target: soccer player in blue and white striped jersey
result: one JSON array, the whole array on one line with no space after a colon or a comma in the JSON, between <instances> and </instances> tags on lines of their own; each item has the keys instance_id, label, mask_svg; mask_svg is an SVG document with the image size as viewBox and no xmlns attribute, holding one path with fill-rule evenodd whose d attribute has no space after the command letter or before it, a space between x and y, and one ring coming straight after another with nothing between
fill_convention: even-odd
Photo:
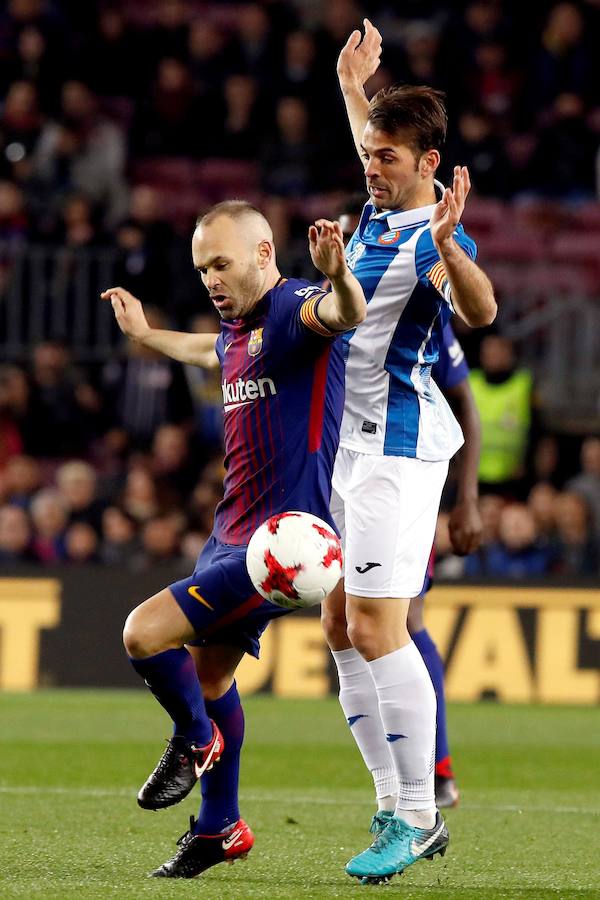
<instances>
[{"instance_id":1,"label":"soccer player in blue and white striped jersey","mask_svg":"<svg viewBox=\"0 0 600 900\"><path fill-rule=\"evenodd\" d=\"M434 803L435 694L427 670L406 626L409 603L422 589L449 460L463 442L460 428L431 375L444 329L453 310L471 326L485 326L495 318L496 306L490 281L474 262L476 249L459 224L470 185L467 169L456 167L451 189L434 180L448 124L442 94L429 88L404 86L380 91L369 104L363 86L378 67L382 47L379 32L365 19L365 36L355 30L339 56L338 74L357 150L363 160L369 195L358 228L347 249L348 264L363 288L368 303L366 321L344 337L346 361L346 401L333 480L332 511L345 543L345 598L338 591L323 604L324 628L339 672L341 705L366 764L374 778L379 807L372 826L377 836L373 846L348 862L347 873L368 881L386 880L418 860L445 852L449 833Z\"/></svg>"}]
</instances>

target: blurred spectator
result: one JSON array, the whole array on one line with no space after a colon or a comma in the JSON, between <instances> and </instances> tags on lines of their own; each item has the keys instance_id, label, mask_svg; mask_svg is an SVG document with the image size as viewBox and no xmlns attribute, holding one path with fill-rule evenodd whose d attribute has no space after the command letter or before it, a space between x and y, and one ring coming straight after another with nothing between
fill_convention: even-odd
<instances>
[{"instance_id":1,"label":"blurred spectator","mask_svg":"<svg viewBox=\"0 0 600 900\"><path fill-rule=\"evenodd\" d=\"M125 511L115 506L105 508L102 518L102 542L100 548L100 559L106 565L128 565L138 552L139 548L137 537L137 524L135 519Z\"/></svg>"},{"instance_id":2,"label":"blurred spectator","mask_svg":"<svg viewBox=\"0 0 600 900\"><path fill-rule=\"evenodd\" d=\"M233 55L229 52L224 32L213 23L204 18L193 20L190 26L188 45L188 64L196 90L201 97L214 97L219 93L224 82L234 65Z\"/></svg>"},{"instance_id":3,"label":"blurred spectator","mask_svg":"<svg viewBox=\"0 0 600 900\"><path fill-rule=\"evenodd\" d=\"M5 453L12 455L12 451L19 441L22 445L25 453L35 452L39 443L39 436L36 413L32 405L31 392L31 387L26 374L20 367L12 365L0 366L0 409L4 424Z\"/></svg>"},{"instance_id":4,"label":"blurred spectator","mask_svg":"<svg viewBox=\"0 0 600 900\"><path fill-rule=\"evenodd\" d=\"M598 574L598 556L591 533L589 508L584 498L579 494L572 492L564 492L557 495L555 503L555 517L557 533L557 544L556 551L557 559L556 570L561 574L566 574L576 576L582 576Z\"/></svg>"},{"instance_id":5,"label":"blurred spectator","mask_svg":"<svg viewBox=\"0 0 600 900\"><path fill-rule=\"evenodd\" d=\"M46 341L36 346L33 351L31 412L36 424L35 435L30 436L31 452L38 456L58 457L72 455L83 455L91 436L97 433L102 402L98 394L72 365L67 347L59 341Z\"/></svg>"},{"instance_id":6,"label":"blurred spectator","mask_svg":"<svg viewBox=\"0 0 600 900\"><path fill-rule=\"evenodd\" d=\"M9 178L24 182L30 174L32 162L41 140L42 130L42 118L40 113L37 92L34 85L26 81L15 81L9 87L0 116L0 177Z\"/></svg>"},{"instance_id":7,"label":"blurred spectator","mask_svg":"<svg viewBox=\"0 0 600 900\"><path fill-rule=\"evenodd\" d=\"M562 92L555 98L548 123L538 132L537 147L532 158L527 177L530 188L548 197L557 197L579 201L593 198L595 191L594 161L599 140L586 123L584 101L579 94Z\"/></svg>"},{"instance_id":8,"label":"blurred spectator","mask_svg":"<svg viewBox=\"0 0 600 900\"><path fill-rule=\"evenodd\" d=\"M210 369L187 365L184 369L193 405L196 435L200 442L203 458L221 449L223 441L223 407L220 371L216 368ZM199 333L218 333L220 326L214 312L193 317L189 330Z\"/></svg>"},{"instance_id":9,"label":"blurred spectator","mask_svg":"<svg viewBox=\"0 0 600 900\"><path fill-rule=\"evenodd\" d=\"M181 366L138 343L127 342L127 358L123 361L113 360L106 364L103 373L104 385L112 399L112 407L116 414L117 424L123 427L132 443L139 447L148 448L155 432L162 424L171 423L178 424L192 418L192 409L190 396ZM164 315L158 310L146 306L145 312L150 327L163 328L167 325Z\"/></svg>"},{"instance_id":10,"label":"blurred spectator","mask_svg":"<svg viewBox=\"0 0 600 900\"><path fill-rule=\"evenodd\" d=\"M560 92L570 92L584 96L591 84L590 79L592 73L591 56L585 45L584 22L581 11L574 3L560 2L553 6L548 16L541 38L541 42L538 52L533 57L531 71L531 83L530 92L532 109L543 112L553 104Z\"/></svg>"},{"instance_id":11,"label":"blurred spectator","mask_svg":"<svg viewBox=\"0 0 600 900\"><path fill-rule=\"evenodd\" d=\"M142 550L135 562L135 567L142 570L150 569L165 562L169 562L179 558L179 549L182 524L178 516L164 515L152 519L145 523L142 529Z\"/></svg>"},{"instance_id":12,"label":"blurred spectator","mask_svg":"<svg viewBox=\"0 0 600 900\"><path fill-rule=\"evenodd\" d=\"M136 97L144 84L140 63L140 41L136 32L128 23L125 11L119 3L114 3L101 7L98 12L97 29L93 33L88 44L85 48L81 64L85 80L95 92L103 96Z\"/></svg>"},{"instance_id":13,"label":"blurred spectator","mask_svg":"<svg viewBox=\"0 0 600 900\"><path fill-rule=\"evenodd\" d=\"M44 564L51 564L63 561L66 557L65 538L68 516L66 507L58 491L50 488L45 488L36 493L31 503L30 512L34 527L33 551L37 559Z\"/></svg>"},{"instance_id":14,"label":"blurred spectator","mask_svg":"<svg viewBox=\"0 0 600 900\"><path fill-rule=\"evenodd\" d=\"M44 126L32 160L32 173L49 194L54 194L57 190L63 194L75 191L81 192L105 210L105 223L112 226L125 214L127 203L127 194L124 176L126 153L124 138L120 128L99 114L97 100L88 87L80 81L68 81L62 86L60 122L49 122Z\"/></svg>"},{"instance_id":15,"label":"blurred spectator","mask_svg":"<svg viewBox=\"0 0 600 900\"><path fill-rule=\"evenodd\" d=\"M22 244L28 236L29 224L28 217L25 209L23 192L18 185L10 181L0 181L0 241L15 245Z\"/></svg>"},{"instance_id":16,"label":"blurred spectator","mask_svg":"<svg viewBox=\"0 0 600 900\"><path fill-rule=\"evenodd\" d=\"M488 115L475 109L463 111L458 119L457 128L454 138L449 141L445 154L444 171L448 180L454 165L467 165L475 190L482 195L504 196L508 195L510 184L510 166L503 147L503 141L493 133L491 122Z\"/></svg>"},{"instance_id":17,"label":"blurred spectator","mask_svg":"<svg viewBox=\"0 0 600 900\"><path fill-rule=\"evenodd\" d=\"M579 494L586 502L590 510L593 530L600 547L600 437L589 437L584 440L581 449L581 472L566 483L566 490Z\"/></svg>"},{"instance_id":18,"label":"blurred spectator","mask_svg":"<svg viewBox=\"0 0 600 900\"><path fill-rule=\"evenodd\" d=\"M59 243L65 246L73 248L81 248L99 243L99 235L96 225L93 207L91 202L87 196L82 194L73 194L66 197L63 204L57 237Z\"/></svg>"},{"instance_id":19,"label":"blurred spectator","mask_svg":"<svg viewBox=\"0 0 600 900\"><path fill-rule=\"evenodd\" d=\"M556 515L558 492L551 484L540 482L533 487L528 496L527 504L532 513L540 538L549 544L554 543L556 536Z\"/></svg>"},{"instance_id":20,"label":"blurred spectator","mask_svg":"<svg viewBox=\"0 0 600 900\"><path fill-rule=\"evenodd\" d=\"M148 467L142 463L134 463L129 469L119 504L126 514L139 523L144 523L156 516L163 514L170 504L168 500L160 490Z\"/></svg>"},{"instance_id":21,"label":"blurred spectator","mask_svg":"<svg viewBox=\"0 0 600 900\"><path fill-rule=\"evenodd\" d=\"M59 493L68 511L68 517L69 526L79 521L91 526L99 534L101 530L102 515L107 503L97 497L97 474L92 466L82 460L73 460L62 465L57 469L55 478Z\"/></svg>"},{"instance_id":22,"label":"blurred spectator","mask_svg":"<svg viewBox=\"0 0 600 900\"><path fill-rule=\"evenodd\" d=\"M282 76L275 87L279 96L297 96L309 103L317 101L324 75L317 56L317 49L314 37L310 32L297 30L290 33L286 37Z\"/></svg>"},{"instance_id":23,"label":"blurred spectator","mask_svg":"<svg viewBox=\"0 0 600 900\"><path fill-rule=\"evenodd\" d=\"M553 557L551 549L540 544L533 514L525 504L511 503L502 510L499 529L499 541L492 544L483 544L479 552L466 558L465 565L465 574L472 576L483 576L519 579L542 577L550 572Z\"/></svg>"},{"instance_id":24,"label":"blurred spectator","mask_svg":"<svg viewBox=\"0 0 600 900\"><path fill-rule=\"evenodd\" d=\"M556 437L552 435L543 435L536 444L533 453L532 465L534 478L535 481L541 481L550 483L555 487L560 486L562 480L559 469L560 461L559 445Z\"/></svg>"},{"instance_id":25,"label":"blurred spectator","mask_svg":"<svg viewBox=\"0 0 600 900\"><path fill-rule=\"evenodd\" d=\"M198 127L207 111L200 107L198 96L189 70L185 64L177 59L166 57L159 62L155 81L148 97L140 106L133 121L130 139L132 152L138 157L147 157L167 155L180 156L200 156L209 149L210 129Z\"/></svg>"},{"instance_id":26,"label":"blurred spectator","mask_svg":"<svg viewBox=\"0 0 600 900\"><path fill-rule=\"evenodd\" d=\"M488 335L482 341L480 351L480 368L470 372L470 381L481 418L481 451L479 473L482 490L508 495L521 493L532 417L532 396L533 388L531 372L517 367L513 344L507 338L497 335Z\"/></svg>"},{"instance_id":27,"label":"blurred spectator","mask_svg":"<svg viewBox=\"0 0 600 900\"><path fill-rule=\"evenodd\" d=\"M38 462L30 456L18 455L10 458L7 463L4 471L3 490L6 501L13 505L18 506L26 510L30 508L31 502L42 482L42 473Z\"/></svg>"},{"instance_id":28,"label":"blurred spectator","mask_svg":"<svg viewBox=\"0 0 600 900\"><path fill-rule=\"evenodd\" d=\"M99 543L98 534L92 526L83 521L78 521L68 527L66 531L64 539L65 551L65 561L75 563L93 563L98 561L98 555Z\"/></svg>"},{"instance_id":29,"label":"blurred spectator","mask_svg":"<svg viewBox=\"0 0 600 900\"><path fill-rule=\"evenodd\" d=\"M262 153L263 179L263 187L266 192L277 196L296 197L304 196L319 186L323 175L317 163L317 153L314 136L309 135L309 111L304 101L296 97L285 97L278 101L276 109L276 132L263 147Z\"/></svg>"},{"instance_id":30,"label":"blurred spectator","mask_svg":"<svg viewBox=\"0 0 600 900\"><path fill-rule=\"evenodd\" d=\"M0 506L0 563L10 563L29 562L35 559L34 555L31 550L31 529L27 513L18 507L9 505Z\"/></svg>"},{"instance_id":31,"label":"blurred spectator","mask_svg":"<svg viewBox=\"0 0 600 900\"><path fill-rule=\"evenodd\" d=\"M266 87L272 72L278 68L278 51L271 28L269 18L265 7L257 3L245 3L239 9L236 24L237 28L236 33L235 56L241 71L253 76Z\"/></svg>"},{"instance_id":32,"label":"blurred spectator","mask_svg":"<svg viewBox=\"0 0 600 900\"><path fill-rule=\"evenodd\" d=\"M183 427L175 425L162 425L155 433L152 444L151 464L154 477L167 488L170 493L176 495L182 501L186 499L197 481L199 465L198 454L194 452L194 448L187 432Z\"/></svg>"},{"instance_id":33,"label":"blurred spectator","mask_svg":"<svg viewBox=\"0 0 600 900\"><path fill-rule=\"evenodd\" d=\"M143 76L146 81L152 78L155 73L156 60L167 57L177 60L185 60L187 53L189 23L191 16L190 4L186 0L158 0L153 9L155 24L145 32L141 55L137 61L142 67Z\"/></svg>"},{"instance_id":34,"label":"blurred spectator","mask_svg":"<svg viewBox=\"0 0 600 900\"><path fill-rule=\"evenodd\" d=\"M219 154L226 158L250 160L256 158L260 137L260 130L256 127L259 119L257 82L250 75L234 74L226 78L223 87L223 98L225 106L222 116L221 132L218 138Z\"/></svg>"}]
</instances>

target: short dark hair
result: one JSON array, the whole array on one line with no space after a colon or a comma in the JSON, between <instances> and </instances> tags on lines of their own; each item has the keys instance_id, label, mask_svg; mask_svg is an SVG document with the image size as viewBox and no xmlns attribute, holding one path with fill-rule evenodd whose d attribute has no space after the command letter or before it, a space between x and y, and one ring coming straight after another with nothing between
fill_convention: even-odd
<instances>
[{"instance_id":1,"label":"short dark hair","mask_svg":"<svg viewBox=\"0 0 600 900\"><path fill-rule=\"evenodd\" d=\"M196 226L207 225L211 223L221 215L227 216L232 219L236 219L244 216L248 214L256 214L262 218L265 218L263 213L256 207L247 201L240 199L230 199L219 202L208 210L208 211L197 218Z\"/></svg>"},{"instance_id":2,"label":"short dark hair","mask_svg":"<svg viewBox=\"0 0 600 900\"><path fill-rule=\"evenodd\" d=\"M441 150L446 139L447 127L447 115L445 105L445 94L428 86L394 85L382 89L373 97L369 104L368 121L373 127L394 136L401 132L406 135L406 141L417 157L431 149Z\"/></svg>"}]
</instances>

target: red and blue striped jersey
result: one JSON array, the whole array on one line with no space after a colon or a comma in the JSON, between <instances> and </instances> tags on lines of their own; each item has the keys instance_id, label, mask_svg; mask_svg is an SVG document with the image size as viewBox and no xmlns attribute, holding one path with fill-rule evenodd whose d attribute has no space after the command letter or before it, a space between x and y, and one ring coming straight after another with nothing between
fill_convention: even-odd
<instances>
[{"instance_id":1,"label":"red and blue striped jersey","mask_svg":"<svg viewBox=\"0 0 600 900\"><path fill-rule=\"evenodd\" d=\"M225 468L224 496L215 513L214 533L221 542L235 545L246 544L258 526L272 515L289 510L300 510L315 514L333 526L329 511L331 480L344 402L344 366L341 340L327 330L318 318L318 304L326 293L319 287L298 279L282 280L265 295L246 318L222 322L215 348L221 365L224 414Z\"/></svg>"}]
</instances>

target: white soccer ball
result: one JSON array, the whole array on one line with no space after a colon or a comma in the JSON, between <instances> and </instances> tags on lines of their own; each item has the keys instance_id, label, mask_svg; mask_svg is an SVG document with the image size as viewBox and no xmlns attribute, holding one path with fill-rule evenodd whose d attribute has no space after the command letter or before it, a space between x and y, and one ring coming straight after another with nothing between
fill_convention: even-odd
<instances>
[{"instance_id":1,"label":"white soccer ball","mask_svg":"<svg viewBox=\"0 0 600 900\"><path fill-rule=\"evenodd\" d=\"M342 574L342 551L340 541L330 525L314 515L305 512L291 511L272 516L254 532L247 547L246 562L249 575L256 590L265 598L281 606L293 609L310 607L319 603L333 590Z\"/></svg>"}]
</instances>

